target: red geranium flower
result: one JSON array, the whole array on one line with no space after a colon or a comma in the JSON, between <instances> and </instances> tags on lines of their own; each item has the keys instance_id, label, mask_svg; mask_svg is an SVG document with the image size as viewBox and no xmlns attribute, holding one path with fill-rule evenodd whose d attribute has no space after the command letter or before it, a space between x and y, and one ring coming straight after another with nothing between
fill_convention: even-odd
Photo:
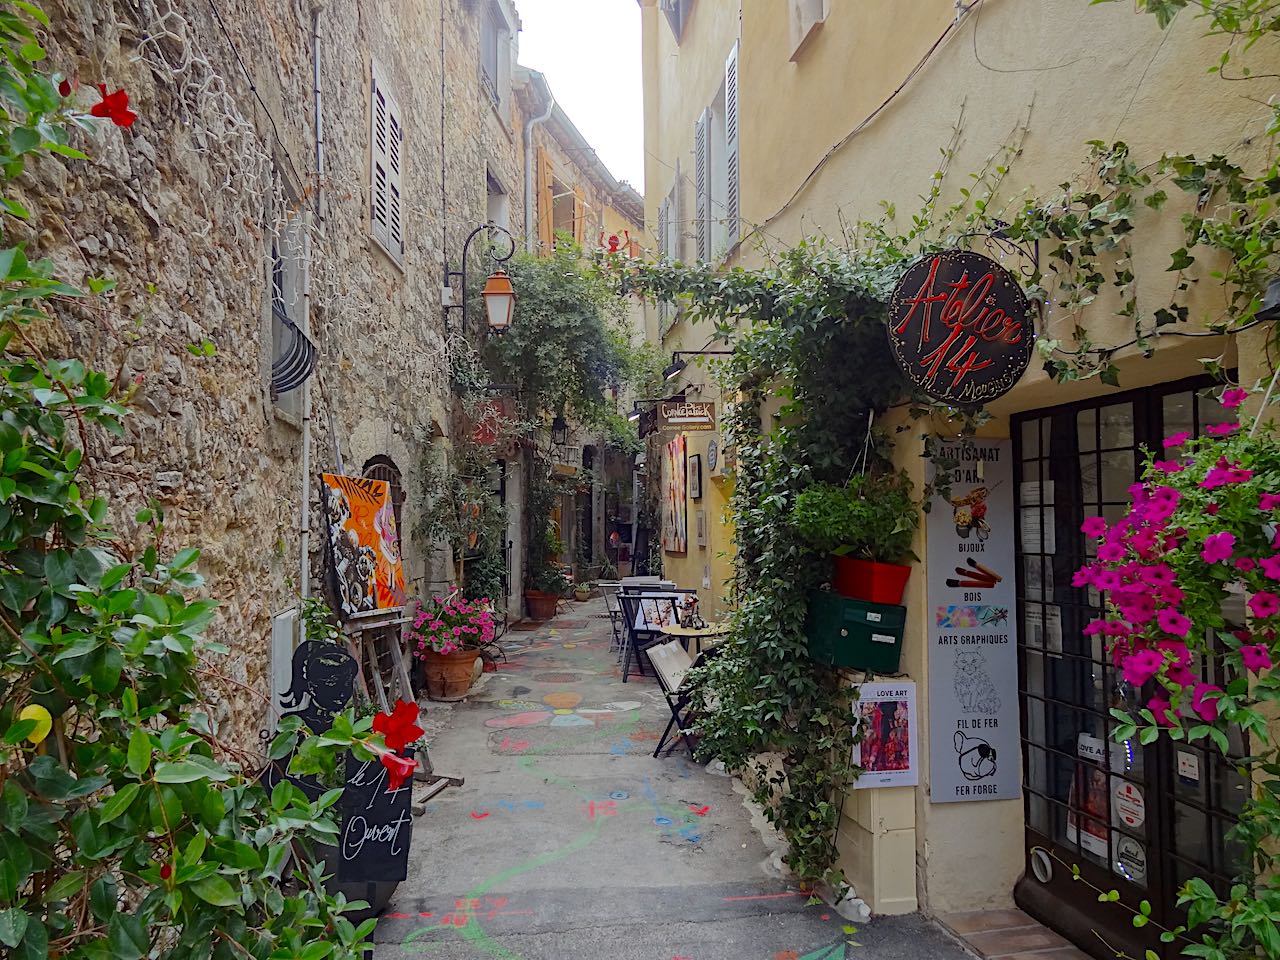
<instances>
[{"instance_id":1,"label":"red geranium flower","mask_svg":"<svg viewBox=\"0 0 1280 960\"><path fill-rule=\"evenodd\" d=\"M65 98L70 96L72 92L72 85L69 80L64 78L58 85L58 91L60 95Z\"/></svg>"},{"instance_id":2,"label":"red geranium flower","mask_svg":"<svg viewBox=\"0 0 1280 960\"><path fill-rule=\"evenodd\" d=\"M373 723L374 732L383 733L386 746L393 751L400 751L408 744L418 739L423 733L423 729L416 724L420 708L414 703L398 700L391 714L380 713L375 716Z\"/></svg>"},{"instance_id":3,"label":"red geranium flower","mask_svg":"<svg viewBox=\"0 0 1280 960\"><path fill-rule=\"evenodd\" d=\"M413 759L402 757L392 752L387 752L381 756L381 763L386 768L388 777L388 792L393 792L401 788L405 781L414 774L417 764Z\"/></svg>"},{"instance_id":4,"label":"red geranium flower","mask_svg":"<svg viewBox=\"0 0 1280 960\"><path fill-rule=\"evenodd\" d=\"M132 125L137 120L137 114L128 109L128 94L123 88L109 95L105 84L98 84L102 99L100 103L94 105L90 111L92 116L110 118L115 125L126 128Z\"/></svg>"},{"instance_id":5,"label":"red geranium flower","mask_svg":"<svg viewBox=\"0 0 1280 960\"><path fill-rule=\"evenodd\" d=\"M162 879L167 880L172 876L172 866L168 863L164 863L160 869L160 875Z\"/></svg>"}]
</instances>

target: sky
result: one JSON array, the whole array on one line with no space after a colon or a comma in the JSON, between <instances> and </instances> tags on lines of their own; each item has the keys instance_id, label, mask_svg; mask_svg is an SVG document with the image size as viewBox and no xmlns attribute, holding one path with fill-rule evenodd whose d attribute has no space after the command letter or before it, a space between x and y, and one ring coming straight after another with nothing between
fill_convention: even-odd
<instances>
[{"instance_id":1,"label":"sky","mask_svg":"<svg viewBox=\"0 0 1280 960\"><path fill-rule=\"evenodd\" d=\"M514 0L523 25L519 40L519 63L545 74L557 101L616 178L627 181L643 193L643 94L641 70L641 21L638 0Z\"/></svg>"}]
</instances>

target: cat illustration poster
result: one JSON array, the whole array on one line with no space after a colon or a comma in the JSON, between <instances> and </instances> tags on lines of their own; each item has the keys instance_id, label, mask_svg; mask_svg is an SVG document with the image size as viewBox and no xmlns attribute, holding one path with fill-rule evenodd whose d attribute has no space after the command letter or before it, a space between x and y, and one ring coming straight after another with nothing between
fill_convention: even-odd
<instances>
[{"instance_id":1,"label":"cat illustration poster","mask_svg":"<svg viewBox=\"0 0 1280 960\"><path fill-rule=\"evenodd\" d=\"M853 707L855 730L859 742L854 747L854 762L862 771L853 785L859 789L893 786L912 786L918 784L918 758L916 706L916 686L914 682L880 682L862 684Z\"/></svg>"},{"instance_id":2,"label":"cat illustration poster","mask_svg":"<svg viewBox=\"0 0 1280 960\"><path fill-rule=\"evenodd\" d=\"M939 450L930 461L930 485L935 491L927 518L927 625L929 688L930 801L935 803L1011 799L1021 797L1021 756L1018 684L1018 601L1015 575L1018 528L1014 499L1018 491L1013 476L1012 445L1006 440L939 441ZM939 475L939 464L945 464L946 475Z\"/></svg>"}]
</instances>

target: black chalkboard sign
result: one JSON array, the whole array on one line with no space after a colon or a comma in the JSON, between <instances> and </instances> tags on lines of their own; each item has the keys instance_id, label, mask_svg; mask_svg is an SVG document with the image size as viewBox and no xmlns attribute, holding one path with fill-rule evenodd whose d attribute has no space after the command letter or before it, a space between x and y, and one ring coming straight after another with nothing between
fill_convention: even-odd
<instances>
[{"instance_id":1,"label":"black chalkboard sign","mask_svg":"<svg viewBox=\"0 0 1280 960\"><path fill-rule=\"evenodd\" d=\"M1030 362L1034 330L1027 298L1010 273L990 258L969 251L949 250L927 255L911 265L897 285L890 300L887 321L891 350L906 376L930 397L957 406L978 406L1010 391Z\"/></svg>"},{"instance_id":2,"label":"black chalkboard sign","mask_svg":"<svg viewBox=\"0 0 1280 960\"><path fill-rule=\"evenodd\" d=\"M342 883L369 881L400 881L407 878L408 855L412 833L411 808L413 777L408 777L398 790L388 791L387 771L377 758L364 762L349 754L346 759L346 783L341 802L342 818L338 848L337 880ZM399 755L412 759L413 750L406 747Z\"/></svg>"}]
</instances>

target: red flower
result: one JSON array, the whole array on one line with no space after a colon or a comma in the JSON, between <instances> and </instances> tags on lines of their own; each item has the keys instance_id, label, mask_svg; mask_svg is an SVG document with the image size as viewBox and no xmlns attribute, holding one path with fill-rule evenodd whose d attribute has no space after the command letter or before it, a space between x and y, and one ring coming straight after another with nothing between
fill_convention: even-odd
<instances>
[{"instance_id":1,"label":"red flower","mask_svg":"<svg viewBox=\"0 0 1280 960\"><path fill-rule=\"evenodd\" d=\"M102 99L100 103L94 105L90 111L91 115L111 119L114 124L120 127L126 128L132 125L137 119L137 115L128 109L128 95L126 91L121 89L109 95L105 84L98 84Z\"/></svg>"},{"instance_id":2,"label":"red flower","mask_svg":"<svg viewBox=\"0 0 1280 960\"><path fill-rule=\"evenodd\" d=\"M420 708L414 703L398 700L391 714L380 713L375 716L373 723L374 732L383 733L386 746L393 751L400 751L408 744L418 739L423 733L423 729L416 724Z\"/></svg>"},{"instance_id":3,"label":"red flower","mask_svg":"<svg viewBox=\"0 0 1280 960\"><path fill-rule=\"evenodd\" d=\"M162 880L167 880L171 877L173 872L171 864L165 862L160 869L160 876Z\"/></svg>"},{"instance_id":4,"label":"red flower","mask_svg":"<svg viewBox=\"0 0 1280 960\"><path fill-rule=\"evenodd\" d=\"M58 91L60 95L65 98L70 96L72 92L72 85L70 81L64 78L58 85Z\"/></svg>"},{"instance_id":5,"label":"red flower","mask_svg":"<svg viewBox=\"0 0 1280 960\"><path fill-rule=\"evenodd\" d=\"M402 757L392 752L388 752L381 755L381 763L387 769L388 783L388 792L393 792L401 788L405 781L414 774L417 764L413 759Z\"/></svg>"}]
</instances>

